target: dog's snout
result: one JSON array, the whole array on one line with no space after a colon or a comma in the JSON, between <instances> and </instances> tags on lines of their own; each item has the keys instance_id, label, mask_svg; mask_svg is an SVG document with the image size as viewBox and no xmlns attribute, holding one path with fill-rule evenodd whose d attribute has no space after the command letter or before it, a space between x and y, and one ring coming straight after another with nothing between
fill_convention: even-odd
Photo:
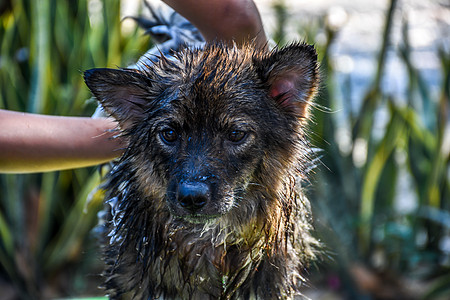
<instances>
[{"instance_id":1,"label":"dog's snout","mask_svg":"<svg viewBox=\"0 0 450 300\"><path fill-rule=\"evenodd\" d=\"M192 212L195 212L199 210L204 207L209 200L210 196L210 190L209 186L205 183L201 182L182 182L179 186L177 196L178 201L183 208Z\"/></svg>"}]
</instances>

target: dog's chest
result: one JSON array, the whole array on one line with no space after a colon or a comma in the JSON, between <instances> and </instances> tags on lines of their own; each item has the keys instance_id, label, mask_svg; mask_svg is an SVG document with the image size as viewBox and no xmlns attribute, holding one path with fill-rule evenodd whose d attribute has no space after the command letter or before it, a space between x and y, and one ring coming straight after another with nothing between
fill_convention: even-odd
<instances>
[{"instance_id":1,"label":"dog's chest","mask_svg":"<svg viewBox=\"0 0 450 300\"><path fill-rule=\"evenodd\" d=\"M252 242L252 247L246 243L234 244L227 244L223 241L219 242L213 239L211 234L205 233L201 238L194 233L178 233L168 236L166 246L160 253L147 267L135 265L134 267L147 269L146 278L141 282L143 295L144 296L147 285L154 287L149 290L156 290L163 291L164 296L160 299L171 299L179 297L183 299L207 299L211 297L215 299L237 294L239 289L246 285L249 280L257 269L264 255L264 247L260 247L259 242ZM130 266L127 273L131 276L139 271Z\"/></svg>"}]
</instances>

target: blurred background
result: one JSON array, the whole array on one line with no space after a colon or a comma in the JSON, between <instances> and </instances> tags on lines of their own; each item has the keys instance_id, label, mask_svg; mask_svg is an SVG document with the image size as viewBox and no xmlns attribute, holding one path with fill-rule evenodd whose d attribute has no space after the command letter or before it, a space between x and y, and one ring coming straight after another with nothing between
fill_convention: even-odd
<instances>
[{"instance_id":1,"label":"blurred background","mask_svg":"<svg viewBox=\"0 0 450 300\"><path fill-rule=\"evenodd\" d=\"M256 0L268 35L280 45L299 39L315 44L321 61L322 85L311 124L310 137L318 158L306 187L314 209L316 233L324 245L323 256L308 269L309 279L304 294L312 299L450 299L450 3L446 0L326 0L306 1ZM122 20L124 16L147 14L142 1L72 0L0 0L0 108L21 111L56 115L91 116L96 106L82 80L82 71L90 68L125 66L134 63L153 43L131 19ZM102 177L96 167L43 174L0 175L0 299L45 299L101 296L99 274L101 268L95 238L91 231L97 221L97 212L102 206L102 192L95 189Z\"/></svg>"}]
</instances>

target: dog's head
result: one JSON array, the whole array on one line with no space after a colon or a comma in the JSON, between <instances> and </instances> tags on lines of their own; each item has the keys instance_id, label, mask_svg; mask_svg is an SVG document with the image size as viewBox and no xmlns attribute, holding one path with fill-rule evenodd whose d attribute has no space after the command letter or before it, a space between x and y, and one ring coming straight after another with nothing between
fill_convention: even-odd
<instances>
[{"instance_id":1,"label":"dog's head","mask_svg":"<svg viewBox=\"0 0 450 300\"><path fill-rule=\"evenodd\" d=\"M317 57L313 47L302 43L297 43L271 52L257 51L248 46L241 49L220 44L207 45L204 49L184 50L171 59L162 57L152 66L141 66L140 70L120 69L93 69L85 72L86 83L106 111L116 119L129 144L122 160L130 164L132 171L144 198L160 201L155 204L167 207L171 214L194 223L201 223L231 214L238 215L241 209L256 210L267 203L247 203L249 194L267 193L267 189L276 191L277 179L283 175L283 170L297 162L301 146L302 130L308 117L309 107L318 85Z\"/></svg>"}]
</instances>

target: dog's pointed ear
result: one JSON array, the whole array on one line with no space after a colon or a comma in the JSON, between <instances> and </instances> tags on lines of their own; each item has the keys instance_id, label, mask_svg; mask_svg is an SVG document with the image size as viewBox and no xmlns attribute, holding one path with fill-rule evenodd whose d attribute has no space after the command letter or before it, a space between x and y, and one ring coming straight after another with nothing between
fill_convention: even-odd
<instances>
[{"instance_id":1,"label":"dog's pointed ear","mask_svg":"<svg viewBox=\"0 0 450 300\"><path fill-rule=\"evenodd\" d=\"M102 68L98 69L91 69L84 72L84 79L86 84L108 114L115 118L122 127L130 122L137 122L143 118L145 112L149 106L149 100L151 81L149 77L142 73L136 70L126 69L115 69Z\"/></svg>"},{"instance_id":2,"label":"dog's pointed ear","mask_svg":"<svg viewBox=\"0 0 450 300\"><path fill-rule=\"evenodd\" d=\"M295 43L282 48L274 50L266 55L253 60L254 65L260 78L266 86L268 94L281 108L301 119L308 118L309 108L312 100L317 92L319 81L317 54L313 46L303 43Z\"/></svg>"}]
</instances>

